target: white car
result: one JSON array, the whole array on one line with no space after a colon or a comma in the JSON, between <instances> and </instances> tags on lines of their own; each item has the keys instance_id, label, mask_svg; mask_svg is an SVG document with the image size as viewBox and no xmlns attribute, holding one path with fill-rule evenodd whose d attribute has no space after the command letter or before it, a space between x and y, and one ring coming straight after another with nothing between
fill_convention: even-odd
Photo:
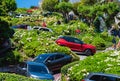
<instances>
[{"instance_id":1,"label":"white car","mask_svg":"<svg viewBox=\"0 0 120 81\"><path fill-rule=\"evenodd\" d=\"M39 30L44 31L53 32L50 28L37 26L35 26L34 25L33 30Z\"/></svg>"}]
</instances>

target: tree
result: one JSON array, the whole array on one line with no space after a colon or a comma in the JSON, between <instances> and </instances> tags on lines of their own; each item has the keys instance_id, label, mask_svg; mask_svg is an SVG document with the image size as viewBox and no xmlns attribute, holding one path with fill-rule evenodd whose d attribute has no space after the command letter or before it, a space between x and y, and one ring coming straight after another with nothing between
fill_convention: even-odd
<instances>
[{"instance_id":1,"label":"tree","mask_svg":"<svg viewBox=\"0 0 120 81\"><path fill-rule=\"evenodd\" d=\"M97 0L80 0L81 4L86 5L93 5L97 3L99 1Z\"/></svg>"},{"instance_id":2,"label":"tree","mask_svg":"<svg viewBox=\"0 0 120 81\"><path fill-rule=\"evenodd\" d=\"M63 18L65 18L65 19L68 23L68 13L72 10L73 6L70 2L60 2L57 6L56 4L56 9L58 9L60 13L61 12L63 14Z\"/></svg>"},{"instance_id":3,"label":"tree","mask_svg":"<svg viewBox=\"0 0 120 81\"><path fill-rule=\"evenodd\" d=\"M74 13L78 15L77 9L80 3L81 2L75 2L77 3L73 3L73 11L76 12Z\"/></svg>"},{"instance_id":4,"label":"tree","mask_svg":"<svg viewBox=\"0 0 120 81\"><path fill-rule=\"evenodd\" d=\"M0 15L7 15L8 12L13 11L17 9L17 6L15 0L0 0L0 11L1 11Z\"/></svg>"},{"instance_id":5,"label":"tree","mask_svg":"<svg viewBox=\"0 0 120 81\"><path fill-rule=\"evenodd\" d=\"M96 21L96 20L98 16L103 17L105 22L107 26L107 27L111 27L110 26L114 21L114 17L119 11L120 10L118 5L116 4L118 3L111 2L107 2L109 3L99 4L95 4L91 6L92 5L85 5L81 4L77 7L79 8L77 9L79 13L82 17L83 18L88 21L89 19L89 22L87 23L92 25L94 20L95 21ZM95 24L97 22L93 23ZM98 20L97 21L98 23Z\"/></svg>"},{"instance_id":6,"label":"tree","mask_svg":"<svg viewBox=\"0 0 120 81\"><path fill-rule=\"evenodd\" d=\"M69 0L60 0L63 2L69 2Z\"/></svg>"},{"instance_id":7,"label":"tree","mask_svg":"<svg viewBox=\"0 0 120 81\"><path fill-rule=\"evenodd\" d=\"M27 10L29 9L25 8L18 8L14 11L17 13L27 13Z\"/></svg>"},{"instance_id":8,"label":"tree","mask_svg":"<svg viewBox=\"0 0 120 81\"><path fill-rule=\"evenodd\" d=\"M50 12L55 11L55 5L56 5L60 2L57 0L43 0L41 6L43 10L48 11L52 11Z\"/></svg>"}]
</instances>

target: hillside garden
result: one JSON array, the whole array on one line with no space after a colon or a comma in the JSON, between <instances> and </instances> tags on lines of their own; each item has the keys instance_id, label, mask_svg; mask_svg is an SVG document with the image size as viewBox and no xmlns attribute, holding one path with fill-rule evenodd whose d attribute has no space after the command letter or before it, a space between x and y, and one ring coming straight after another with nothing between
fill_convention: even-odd
<instances>
[{"instance_id":1,"label":"hillside garden","mask_svg":"<svg viewBox=\"0 0 120 81\"><path fill-rule=\"evenodd\" d=\"M63 35L72 36L77 38L80 39L86 43L91 44L95 46L97 50L104 50L108 47L112 46L112 42L113 36L109 35L108 30L110 25L111 26L114 22L114 20L108 21L111 19L119 12L119 8L116 3L103 4L103 5L100 4L96 5L95 3L94 7L90 5L84 6L80 3L76 11L74 12L79 15L78 16L79 19L72 20L68 20L68 22L65 22L65 17L68 17L63 14L68 14L72 7L70 5L72 4L67 4L67 2L63 2L54 7L52 11L57 11L57 12L53 12L52 15L44 16L44 15L40 13L43 11L37 10L36 10L32 13L30 17L16 18L11 16L5 15L7 11L1 10L5 13L0 14L0 22L8 23L6 25L4 24L0 25L2 33L3 29L5 33L1 34L1 38L8 38L11 40L13 49L11 49L4 53L5 55L4 57L0 58L0 66L3 66L13 64L17 64L35 57L39 54L54 52L64 52L64 53L72 55L73 59L73 61L77 61L63 67L61 71L62 75L62 80L64 81L66 76L68 77L70 81L79 81L83 79L85 75L89 73L90 72L102 72L107 73L118 74L119 76L119 51L115 51L101 52L95 54L95 55L87 57L85 60L79 61L79 57L68 48L66 47L58 46L55 42L55 41L59 36ZM47 23L47 27L52 29L54 33L48 32L34 30L16 29L14 29L14 31L9 27L20 24L27 24L32 27L35 26L41 26L41 24L44 19ZM104 19L106 24L106 26L104 29L104 31L100 31L99 28L100 23L98 21L99 16L103 16L103 14L107 14L107 18ZM1 75L0 73L1 80L2 80L11 81L7 79L11 76L16 77L16 75L11 75L2 73ZM77 34L75 31L76 29L80 29L80 34ZM60 25L56 24L56 23L59 19L62 23ZM11 78L10 77L11 80L18 81L17 79ZM82 20L86 19L87 21L87 22ZM119 39L120 38L117 38L117 43ZM64 7L65 9L66 7L67 11L65 11ZM32 79L28 81L33 81ZM90 12L89 14L87 13Z\"/></svg>"}]
</instances>

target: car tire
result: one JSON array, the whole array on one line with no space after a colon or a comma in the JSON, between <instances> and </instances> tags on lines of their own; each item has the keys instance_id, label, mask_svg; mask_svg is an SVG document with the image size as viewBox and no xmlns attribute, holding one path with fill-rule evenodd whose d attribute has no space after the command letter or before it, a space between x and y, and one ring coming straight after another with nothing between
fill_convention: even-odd
<instances>
[{"instance_id":1,"label":"car tire","mask_svg":"<svg viewBox=\"0 0 120 81\"><path fill-rule=\"evenodd\" d=\"M85 52L86 55L88 56L93 55L92 51L90 49L86 49Z\"/></svg>"}]
</instances>

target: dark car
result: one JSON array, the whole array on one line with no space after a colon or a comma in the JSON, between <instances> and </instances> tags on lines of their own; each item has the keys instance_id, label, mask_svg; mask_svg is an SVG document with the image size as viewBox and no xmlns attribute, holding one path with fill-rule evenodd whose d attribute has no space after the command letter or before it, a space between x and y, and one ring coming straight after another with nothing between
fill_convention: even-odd
<instances>
[{"instance_id":1,"label":"dark car","mask_svg":"<svg viewBox=\"0 0 120 81\"><path fill-rule=\"evenodd\" d=\"M29 61L25 63L27 63L27 76L33 78L39 79L47 81L53 81L54 79L53 75L52 75L46 66L47 65L42 64L44 63L40 63L32 62Z\"/></svg>"},{"instance_id":2,"label":"dark car","mask_svg":"<svg viewBox=\"0 0 120 81\"><path fill-rule=\"evenodd\" d=\"M86 78L81 81L120 81L120 76L115 75L111 74L97 73L90 73Z\"/></svg>"},{"instance_id":3,"label":"dark car","mask_svg":"<svg viewBox=\"0 0 120 81\"><path fill-rule=\"evenodd\" d=\"M72 58L72 56L66 54L60 53L47 53L45 54L41 54L36 57L33 61L34 62L40 63L44 63L49 69L51 71L57 71L61 69L61 67L71 62Z\"/></svg>"},{"instance_id":4,"label":"dark car","mask_svg":"<svg viewBox=\"0 0 120 81\"><path fill-rule=\"evenodd\" d=\"M96 47L90 44L85 44L84 42L77 38L68 36L60 36L56 41L57 44L59 45L68 47L73 51L77 53L80 53L88 55L93 55L96 51Z\"/></svg>"},{"instance_id":5,"label":"dark car","mask_svg":"<svg viewBox=\"0 0 120 81\"><path fill-rule=\"evenodd\" d=\"M25 24L22 24L18 25L12 26L13 29L27 29L27 26L29 26Z\"/></svg>"}]
</instances>

